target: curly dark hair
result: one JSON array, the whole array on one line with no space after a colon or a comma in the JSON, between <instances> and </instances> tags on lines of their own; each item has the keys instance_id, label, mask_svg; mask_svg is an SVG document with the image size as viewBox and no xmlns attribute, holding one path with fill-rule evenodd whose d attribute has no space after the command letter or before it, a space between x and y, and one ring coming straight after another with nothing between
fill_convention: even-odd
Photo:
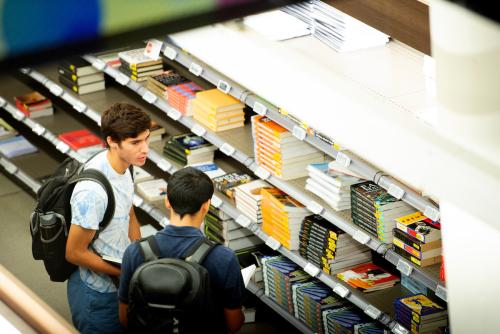
<instances>
[{"instance_id":1,"label":"curly dark hair","mask_svg":"<svg viewBox=\"0 0 500 334\"><path fill-rule=\"evenodd\" d=\"M151 120L150 116L139 108L130 104L124 103L115 103L101 115L101 133L107 147L109 147L106 139L108 136L112 138L112 140L120 144L124 139L137 137L141 133L151 128Z\"/></svg>"}]
</instances>

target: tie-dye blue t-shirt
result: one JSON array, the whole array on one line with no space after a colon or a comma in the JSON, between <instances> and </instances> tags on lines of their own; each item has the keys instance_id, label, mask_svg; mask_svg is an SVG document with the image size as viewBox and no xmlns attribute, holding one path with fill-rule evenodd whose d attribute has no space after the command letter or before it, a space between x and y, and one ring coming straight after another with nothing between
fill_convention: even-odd
<instances>
[{"instance_id":1,"label":"tie-dye blue t-shirt","mask_svg":"<svg viewBox=\"0 0 500 334\"><path fill-rule=\"evenodd\" d=\"M124 252L126 248L130 243L128 235L129 219L129 215L132 204L134 189L132 178L128 169L123 175L116 172L111 166L107 158L107 149L88 162L85 168L93 168L102 172L107 177L111 184L113 189L116 205L114 215L109 225L100 233L98 238L94 243L94 247L99 254L122 258ZM72 219L71 223L87 229L98 230L99 222L103 219L107 203L107 194L100 184L92 181L80 181L75 187L70 201L72 210ZM105 274L94 272L84 267L80 267L80 277L90 288L99 292L114 292L116 289L109 276Z\"/></svg>"}]
</instances>

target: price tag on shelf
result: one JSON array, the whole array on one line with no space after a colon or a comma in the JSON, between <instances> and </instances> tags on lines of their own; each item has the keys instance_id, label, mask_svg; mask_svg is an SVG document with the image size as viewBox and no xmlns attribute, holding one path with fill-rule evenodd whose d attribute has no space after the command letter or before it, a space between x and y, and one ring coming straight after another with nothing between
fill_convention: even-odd
<instances>
[{"instance_id":1,"label":"price tag on shelf","mask_svg":"<svg viewBox=\"0 0 500 334\"><path fill-rule=\"evenodd\" d=\"M171 47L170 46L166 46L164 51L164 55L169 59L174 60L177 56L177 51Z\"/></svg>"},{"instance_id":2,"label":"price tag on shelf","mask_svg":"<svg viewBox=\"0 0 500 334\"><path fill-rule=\"evenodd\" d=\"M295 125L293 128L292 133L296 138L302 141L305 139L307 134L306 130L299 126Z\"/></svg>"},{"instance_id":3,"label":"price tag on shelf","mask_svg":"<svg viewBox=\"0 0 500 334\"><path fill-rule=\"evenodd\" d=\"M162 160L157 163L157 165L162 171L167 172L172 168L172 165L167 161L162 159Z\"/></svg>"},{"instance_id":4,"label":"price tag on shelf","mask_svg":"<svg viewBox=\"0 0 500 334\"><path fill-rule=\"evenodd\" d=\"M79 112L79 113L83 113L87 108L87 107L84 103L80 101L76 101L74 105L73 104L73 108Z\"/></svg>"},{"instance_id":5,"label":"price tag on shelf","mask_svg":"<svg viewBox=\"0 0 500 334\"><path fill-rule=\"evenodd\" d=\"M226 81L220 80L219 80L217 84L217 88L221 91L226 94L230 94L229 93L231 89L232 88L230 84L229 85Z\"/></svg>"},{"instance_id":6,"label":"price tag on shelf","mask_svg":"<svg viewBox=\"0 0 500 334\"><path fill-rule=\"evenodd\" d=\"M241 226L247 228L251 223L250 219L244 215L242 214L241 214L236 218L236 222Z\"/></svg>"},{"instance_id":7,"label":"price tag on shelf","mask_svg":"<svg viewBox=\"0 0 500 334\"><path fill-rule=\"evenodd\" d=\"M372 319L376 320L381 316L382 312L378 309L372 305L368 305L368 307L364 310L364 314L365 313L371 317Z\"/></svg>"},{"instance_id":8,"label":"price tag on shelf","mask_svg":"<svg viewBox=\"0 0 500 334\"><path fill-rule=\"evenodd\" d=\"M44 135L42 134L47 130L44 127L39 124L36 124L32 129L33 132L40 136Z\"/></svg>"},{"instance_id":9,"label":"price tag on shelf","mask_svg":"<svg viewBox=\"0 0 500 334\"><path fill-rule=\"evenodd\" d=\"M70 152L70 147L65 143L61 141L56 145L56 149L63 153L64 154L66 154L69 150Z\"/></svg>"},{"instance_id":10,"label":"price tag on shelf","mask_svg":"<svg viewBox=\"0 0 500 334\"><path fill-rule=\"evenodd\" d=\"M7 103L5 99L1 97L0 98L0 107L2 107Z\"/></svg>"},{"instance_id":11,"label":"price tag on shelf","mask_svg":"<svg viewBox=\"0 0 500 334\"><path fill-rule=\"evenodd\" d=\"M140 207L143 203L144 201L140 196L134 195L133 200L133 205L137 207Z\"/></svg>"},{"instance_id":12,"label":"price tag on shelf","mask_svg":"<svg viewBox=\"0 0 500 334\"><path fill-rule=\"evenodd\" d=\"M234 154L235 150L235 148L229 144L228 143L225 143L220 147L220 151L227 155L228 156L232 156Z\"/></svg>"},{"instance_id":13,"label":"price tag on shelf","mask_svg":"<svg viewBox=\"0 0 500 334\"><path fill-rule=\"evenodd\" d=\"M427 217L434 221L438 221L440 218L440 211L435 208L429 205L425 207L423 214Z\"/></svg>"},{"instance_id":14,"label":"price tag on shelf","mask_svg":"<svg viewBox=\"0 0 500 334\"><path fill-rule=\"evenodd\" d=\"M408 334L409 332L408 330L399 324L396 324L392 331L395 334Z\"/></svg>"},{"instance_id":15,"label":"price tag on shelf","mask_svg":"<svg viewBox=\"0 0 500 334\"><path fill-rule=\"evenodd\" d=\"M369 235L364 232L360 230L358 230L354 233L353 238L354 239L362 244L367 244L371 239Z\"/></svg>"},{"instance_id":16,"label":"price tag on shelf","mask_svg":"<svg viewBox=\"0 0 500 334\"><path fill-rule=\"evenodd\" d=\"M25 74L29 74L31 72L31 68L27 67L23 67L25 68L21 68L19 69L21 73Z\"/></svg>"},{"instance_id":17,"label":"price tag on shelf","mask_svg":"<svg viewBox=\"0 0 500 334\"><path fill-rule=\"evenodd\" d=\"M170 224L170 222L168 218L164 217L160 220L159 224L163 227L164 227Z\"/></svg>"},{"instance_id":18,"label":"price tag on shelf","mask_svg":"<svg viewBox=\"0 0 500 334\"><path fill-rule=\"evenodd\" d=\"M101 71L103 71L107 65L103 60L99 59L95 59L92 63L92 66L98 70Z\"/></svg>"},{"instance_id":19,"label":"price tag on shelf","mask_svg":"<svg viewBox=\"0 0 500 334\"><path fill-rule=\"evenodd\" d=\"M311 277L315 277L320 273L320 269L316 266L309 262L304 266L303 270L311 276Z\"/></svg>"},{"instance_id":20,"label":"price tag on shelf","mask_svg":"<svg viewBox=\"0 0 500 334\"><path fill-rule=\"evenodd\" d=\"M223 202L218 196L214 195L213 195L211 199L211 203L215 208L219 208L223 203Z\"/></svg>"},{"instance_id":21,"label":"price tag on shelf","mask_svg":"<svg viewBox=\"0 0 500 334\"><path fill-rule=\"evenodd\" d=\"M334 288L333 291L341 297L344 298L348 297L348 296L350 293L349 289L342 285L342 284L338 283Z\"/></svg>"},{"instance_id":22,"label":"price tag on shelf","mask_svg":"<svg viewBox=\"0 0 500 334\"><path fill-rule=\"evenodd\" d=\"M272 249L275 250L279 249L279 248L281 245L281 243L272 237L270 236L266 239L265 244L268 246Z\"/></svg>"},{"instance_id":23,"label":"price tag on shelf","mask_svg":"<svg viewBox=\"0 0 500 334\"><path fill-rule=\"evenodd\" d=\"M307 204L307 209L314 213L315 214L320 215L324 210L323 206L314 201L310 201L308 205Z\"/></svg>"},{"instance_id":24,"label":"price tag on shelf","mask_svg":"<svg viewBox=\"0 0 500 334\"><path fill-rule=\"evenodd\" d=\"M128 84L130 81L130 77L122 73L118 73L115 78L116 81L120 84L124 86Z\"/></svg>"},{"instance_id":25,"label":"price tag on shelf","mask_svg":"<svg viewBox=\"0 0 500 334\"><path fill-rule=\"evenodd\" d=\"M142 96L143 99L147 102L151 104L155 103L158 97L156 95L149 91L146 91Z\"/></svg>"},{"instance_id":26,"label":"price tag on shelf","mask_svg":"<svg viewBox=\"0 0 500 334\"><path fill-rule=\"evenodd\" d=\"M182 114L178 111L172 108L171 108L167 111L167 115L172 119L176 121L178 121L182 116Z\"/></svg>"},{"instance_id":27,"label":"price tag on shelf","mask_svg":"<svg viewBox=\"0 0 500 334\"><path fill-rule=\"evenodd\" d=\"M193 62L191 64L189 68L189 72L193 73L194 75L199 76L202 74L203 70L202 66L198 64Z\"/></svg>"},{"instance_id":28,"label":"price tag on shelf","mask_svg":"<svg viewBox=\"0 0 500 334\"><path fill-rule=\"evenodd\" d=\"M48 87L51 93L55 96L59 96L63 94L64 90L58 85L54 83L51 83Z\"/></svg>"},{"instance_id":29,"label":"price tag on shelf","mask_svg":"<svg viewBox=\"0 0 500 334\"><path fill-rule=\"evenodd\" d=\"M446 287L441 286L443 285L438 284L436 289L435 292L436 296L437 296L446 302L447 300L447 292Z\"/></svg>"},{"instance_id":30,"label":"price tag on shelf","mask_svg":"<svg viewBox=\"0 0 500 334\"><path fill-rule=\"evenodd\" d=\"M17 109L15 109L12 115L13 115L13 117L19 121L25 120L26 116L24 113Z\"/></svg>"},{"instance_id":31,"label":"price tag on shelf","mask_svg":"<svg viewBox=\"0 0 500 334\"><path fill-rule=\"evenodd\" d=\"M406 276L409 276L412 272L413 269L411 265L405 261L404 261L400 259L397 264L397 268L400 272Z\"/></svg>"},{"instance_id":32,"label":"price tag on shelf","mask_svg":"<svg viewBox=\"0 0 500 334\"><path fill-rule=\"evenodd\" d=\"M10 174L15 174L13 173L17 172L18 168L13 164L9 161L3 158L0 158L1 161L3 166Z\"/></svg>"},{"instance_id":33,"label":"price tag on shelf","mask_svg":"<svg viewBox=\"0 0 500 334\"><path fill-rule=\"evenodd\" d=\"M198 124L196 124L191 128L191 132L201 137L205 135L206 133L206 129Z\"/></svg>"},{"instance_id":34,"label":"price tag on shelf","mask_svg":"<svg viewBox=\"0 0 500 334\"><path fill-rule=\"evenodd\" d=\"M401 199L403 196L405 192L402 188L394 184L392 184L389 186L388 193L398 199Z\"/></svg>"},{"instance_id":35,"label":"price tag on shelf","mask_svg":"<svg viewBox=\"0 0 500 334\"><path fill-rule=\"evenodd\" d=\"M270 176L271 175L270 172L259 166L260 167L257 167L255 171L254 170L255 175L264 180L268 179Z\"/></svg>"},{"instance_id":36,"label":"price tag on shelf","mask_svg":"<svg viewBox=\"0 0 500 334\"><path fill-rule=\"evenodd\" d=\"M336 157L336 161L341 165L345 167L347 167L350 165L351 161L351 160L346 154L342 152L338 152Z\"/></svg>"},{"instance_id":37,"label":"price tag on shelf","mask_svg":"<svg viewBox=\"0 0 500 334\"><path fill-rule=\"evenodd\" d=\"M163 44L162 42L156 39L153 39L148 41L144 50L144 55L149 58L153 60L157 60L160 56L160 54Z\"/></svg>"},{"instance_id":38,"label":"price tag on shelf","mask_svg":"<svg viewBox=\"0 0 500 334\"><path fill-rule=\"evenodd\" d=\"M261 103L257 101L256 101L253 106L253 109L258 115L265 116L267 112L267 110L266 106Z\"/></svg>"}]
</instances>

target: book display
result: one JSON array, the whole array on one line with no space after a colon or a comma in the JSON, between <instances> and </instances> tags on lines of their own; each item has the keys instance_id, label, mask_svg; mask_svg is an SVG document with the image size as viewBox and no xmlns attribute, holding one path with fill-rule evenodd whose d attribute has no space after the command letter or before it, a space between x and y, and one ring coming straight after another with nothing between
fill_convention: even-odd
<instances>
[{"instance_id":1,"label":"book display","mask_svg":"<svg viewBox=\"0 0 500 334\"><path fill-rule=\"evenodd\" d=\"M97 70L80 57L72 57L61 62L58 67L59 82L70 89L77 94L81 95L104 90L105 88L105 82L103 73Z\"/></svg>"},{"instance_id":2,"label":"book display","mask_svg":"<svg viewBox=\"0 0 500 334\"><path fill-rule=\"evenodd\" d=\"M161 58L156 59L152 59L145 55L144 54L144 48L130 50L119 52L118 55L121 64L119 68L120 71L131 79L135 81L146 81L148 76L155 76L163 74L163 64Z\"/></svg>"},{"instance_id":3,"label":"book display","mask_svg":"<svg viewBox=\"0 0 500 334\"><path fill-rule=\"evenodd\" d=\"M15 103L17 108L24 113L27 117L34 118L53 115L53 106L51 100L46 97L37 91L34 91L27 94L19 96L14 96Z\"/></svg>"}]
</instances>

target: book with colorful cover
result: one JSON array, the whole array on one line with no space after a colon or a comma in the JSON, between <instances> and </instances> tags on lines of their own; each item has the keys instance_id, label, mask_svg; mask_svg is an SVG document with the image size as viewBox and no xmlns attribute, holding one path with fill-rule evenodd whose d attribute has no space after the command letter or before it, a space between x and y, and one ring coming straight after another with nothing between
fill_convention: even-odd
<instances>
[{"instance_id":1,"label":"book with colorful cover","mask_svg":"<svg viewBox=\"0 0 500 334\"><path fill-rule=\"evenodd\" d=\"M235 194L235 188L243 184L251 182L254 179L247 174L243 172L233 172L217 177L213 179L214 185L216 189L230 198L234 198Z\"/></svg>"},{"instance_id":2,"label":"book with colorful cover","mask_svg":"<svg viewBox=\"0 0 500 334\"><path fill-rule=\"evenodd\" d=\"M103 147L103 141L97 136L91 132L87 129L80 129L82 130L77 130L65 132L59 135L59 139L64 142L74 150L78 150L82 148L93 146L99 146Z\"/></svg>"},{"instance_id":3,"label":"book with colorful cover","mask_svg":"<svg viewBox=\"0 0 500 334\"><path fill-rule=\"evenodd\" d=\"M374 291L390 287L396 284L400 279L396 276L386 271L380 267L372 263L366 263L338 274L337 277L352 286L366 292Z\"/></svg>"},{"instance_id":4,"label":"book with colorful cover","mask_svg":"<svg viewBox=\"0 0 500 334\"><path fill-rule=\"evenodd\" d=\"M424 243L432 242L441 239L440 224L431 220L418 211L411 214L396 218L396 227L402 231L419 240Z\"/></svg>"},{"instance_id":5,"label":"book with colorful cover","mask_svg":"<svg viewBox=\"0 0 500 334\"><path fill-rule=\"evenodd\" d=\"M47 109L52 107L52 101L37 91L33 91L24 95L14 97L16 107L28 116L32 112Z\"/></svg>"}]
</instances>

